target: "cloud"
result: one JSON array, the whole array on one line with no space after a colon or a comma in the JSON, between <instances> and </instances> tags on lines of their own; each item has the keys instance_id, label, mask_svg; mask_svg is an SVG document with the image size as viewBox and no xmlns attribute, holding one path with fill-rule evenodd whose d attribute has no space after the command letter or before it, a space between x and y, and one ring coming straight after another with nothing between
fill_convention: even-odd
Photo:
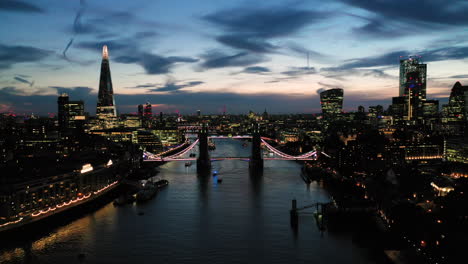
<instances>
[{"instance_id":1,"label":"cloud","mask_svg":"<svg viewBox=\"0 0 468 264\"><path fill-rule=\"evenodd\" d=\"M290 67L290 70L281 72L281 74L283 74L291 77L295 77L305 75L313 74L317 73L316 69L313 67Z\"/></svg>"},{"instance_id":2,"label":"cloud","mask_svg":"<svg viewBox=\"0 0 468 264\"><path fill-rule=\"evenodd\" d=\"M260 66L250 66L252 67L247 67L242 71L240 72L244 73L259 74L269 73L272 71L269 68Z\"/></svg>"},{"instance_id":3,"label":"cloud","mask_svg":"<svg viewBox=\"0 0 468 264\"><path fill-rule=\"evenodd\" d=\"M295 53L297 55L303 58L307 58L307 56L311 59L313 60L325 62L330 60L331 56L315 51L306 48L295 43L290 42L286 44L286 48L291 51Z\"/></svg>"},{"instance_id":4,"label":"cloud","mask_svg":"<svg viewBox=\"0 0 468 264\"><path fill-rule=\"evenodd\" d=\"M426 27L431 24L434 28L444 25L452 25L459 26L468 25L468 18L466 14L468 11L468 6L465 1L452 1L449 3L444 0L436 0L426 1L416 0L394 1L378 1L356 0L340 0L349 5L366 10L388 21L402 21L408 24L415 23Z\"/></svg>"},{"instance_id":5,"label":"cloud","mask_svg":"<svg viewBox=\"0 0 468 264\"><path fill-rule=\"evenodd\" d=\"M130 64L136 64L142 66L145 70L147 74L165 74L170 73L173 67L178 63L193 63L198 61L198 59L189 57L179 56L170 56L166 57L142 51L140 40L133 38L125 39L118 39L102 41L92 41L80 42L77 46L81 48L96 51L100 51L104 45L109 46L110 58L119 63ZM152 35L148 32L144 32L143 35ZM116 53L115 57L111 56Z\"/></svg>"},{"instance_id":6,"label":"cloud","mask_svg":"<svg viewBox=\"0 0 468 264\"><path fill-rule=\"evenodd\" d=\"M6 69L11 68L14 64L21 63L32 62L36 62L44 59L53 53L53 52L33 47L29 46L12 46L0 44L0 69Z\"/></svg>"},{"instance_id":7,"label":"cloud","mask_svg":"<svg viewBox=\"0 0 468 264\"><path fill-rule=\"evenodd\" d=\"M159 84L153 83L146 83L148 84L135 85L137 86L129 87L125 87L128 88L153 88L157 86Z\"/></svg>"},{"instance_id":8,"label":"cloud","mask_svg":"<svg viewBox=\"0 0 468 264\"><path fill-rule=\"evenodd\" d=\"M50 86L48 87L56 90L56 94L59 95L63 93L67 93L69 96L71 101L72 100L83 100L87 99L91 97L97 97L96 91L93 88L84 86L69 87L57 86Z\"/></svg>"},{"instance_id":9,"label":"cloud","mask_svg":"<svg viewBox=\"0 0 468 264\"><path fill-rule=\"evenodd\" d=\"M31 88L34 84L34 81L31 82L26 79L23 78L18 76L15 76L14 79L19 82L25 83L29 85Z\"/></svg>"},{"instance_id":10,"label":"cloud","mask_svg":"<svg viewBox=\"0 0 468 264\"><path fill-rule=\"evenodd\" d=\"M43 13L44 11L43 9L33 4L28 3L18 0L4 0L0 1L0 11L11 11L15 12L34 13Z\"/></svg>"},{"instance_id":11,"label":"cloud","mask_svg":"<svg viewBox=\"0 0 468 264\"><path fill-rule=\"evenodd\" d=\"M322 68L322 70L327 71L342 71L350 69L362 68L366 68L386 66L395 66L395 67L399 65L399 61L402 57L407 56L411 54L416 54L422 57L425 62L441 61L446 60L459 59L463 59L468 58L468 47L459 46L455 47L446 47L434 49L429 49L420 51L416 51L402 50L386 53L380 56L374 56L362 58L348 60L348 62L340 66L336 67L332 67Z\"/></svg>"},{"instance_id":12,"label":"cloud","mask_svg":"<svg viewBox=\"0 0 468 264\"><path fill-rule=\"evenodd\" d=\"M455 75L447 77L448 78L460 79L464 79L468 78L468 74L463 74L465 75Z\"/></svg>"},{"instance_id":13,"label":"cloud","mask_svg":"<svg viewBox=\"0 0 468 264\"><path fill-rule=\"evenodd\" d=\"M341 84L331 84L322 82L318 82L318 84L326 88L332 89L333 88L343 88Z\"/></svg>"},{"instance_id":14,"label":"cloud","mask_svg":"<svg viewBox=\"0 0 468 264\"><path fill-rule=\"evenodd\" d=\"M180 92L181 89L191 87L197 86L202 84L205 82L199 81L192 81L183 83L181 82L177 82L171 79L167 79L169 80L163 85L156 86L154 89L149 89L149 91L154 92Z\"/></svg>"},{"instance_id":15,"label":"cloud","mask_svg":"<svg viewBox=\"0 0 468 264\"><path fill-rule=\"evenodd\" d=\"M277 47L260 38L247 37L243 35L223 35L216 38L218 42L237 49L246 50L253 52L264 53L272 52L279 47Z\"/></svg>"},{"instance_id":16,"label":"cloud","mask_svg":"<svg viewBox=\"0 0 468 264\"><path fill-rule=\"evenodd\" d=\"M103 46L106 45L109 47L109 51L111 52L115 52L117 53L123 51L128 51L137 49L137 41L135 41L124 39L118 39L114 40L108 39L110 40L96 41L83 41L76 44L78 48L86 49L99 52L101 51Z\"/></svg>"},{"instance_id":17,"label":"cloud","mask_svg":"<svg viewBox=\"0 0 468 264\"><path fill-rule=\"evenodd\" d=\"M309 25L320 21L325 17L327 13L293 8L286 6L275 6L273 7L255 9L251 8L238 8L227 10L221 10L205 16L202 19L221 29L222 35L216 37L217 41L222 44L237 49L257 53L268 53L275 52L279 47L270 43L271 40L295 34Z\"/></svg>"},{"instance_id":18,"label":"cloud","mask_svg":"<svg viewBox=\"0 0 468 264\"><path fill-rule=\"evenodd\" d=\"M327 15L325 13L308 10L297 9L285 6L280 6L276 7L272 7L259 9L243 8L219 11L203 17L204 20L208 21L226 31L234 32L240 35L263 38L280 37L290 35L297 32L313 22L318 22Z\"/></svg>"},{"instance_id":19,"label":"cloud","mask_svg":"<svg viewBox=\"0 0 468 264\"><path fill-rule=\"evenodd\" d=\"M371 38L392 38L405 36L409 35L413 35L415 31L419 32L419 33L427 31L427 28L422 27L418 27L413 24L406 24L399 21L392 21L387 19L383 17L367 17L350 14L349 15L359 18L365 21L364 25L357 27L353 28L353 33L367 36Z\"/></svg>"},{"instance_id":20,"label":"cloud","mask_svg":"<svg viewBox=\"0 0 468 264\"><path fill-rule=\"evenodd\" d=\"M199 60L193 58L187 57L174 56L166 57L161 56L147 53L143 53L136 61L132 61L140 65L145 69L147 74L165 74L171 72L172 67L177 63L191 63ZM121 59L120 62L124 62Z\"/></svg>"},{"instance_id":21,"label":"cloud","mask_svg":"<svg viewBox=\"0 0 468 264\"><path fill-rule=\"evenodd\" d=\"M386 73L380 69L360 69L337 67L326 67L320 69L320 74L325 77L345 81L347 77L369 77L391 79L396 79L399 77L390 75Z\"/></svg>"},{"instance_id":22,"label":"cloud","mask_svg":"<svg viewBox=\"0 0 468 264\"><path fill-rule=\"evenodd\" d=\"M219 51L213 50L201 55L203 61L200 66L204 69L218 68L227 67L232 67L247 66L255 64L266 61L266 58L260 55L246 52L241 52L230 55Z\"/></svg>"}]
</instances>

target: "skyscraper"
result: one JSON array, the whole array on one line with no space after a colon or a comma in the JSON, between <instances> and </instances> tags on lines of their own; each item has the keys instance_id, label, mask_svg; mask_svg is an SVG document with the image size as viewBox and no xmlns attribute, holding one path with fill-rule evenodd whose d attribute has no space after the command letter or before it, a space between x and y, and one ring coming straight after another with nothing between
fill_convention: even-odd
<instances>
[{"instance_id":1,"label":"skyscraper","mask_svg":"<svg viewBox=\"0 0 468 264\"><path fill-rule=\"evenodd\" d=\"M142 104L138 105L138 115L141 119L143 116L144 112L144 108Z\"/></svg>"},{"instance_id":2,"label":"skyscraper","mask_svg":"<svg viewBox=\"0 0 468 264\"><path fill-rule=\"evenodd\" d=\"M143 126L147 128L151 128L152 124L152 106L148 101L144 107L143 120Z\"/></svg>"},{"instance_id":3,"label":"skyscraper","mask_svg":"<svg viewBox=\"0 0 468 264\"><path fill-rule=\"evenodd\" d=\"M58 117L59 127L61 131L66 131L64 130L71 129L82 128L83 123L86 119L84 113L84 101L70 101L68 94L64 93L58 97Z\"/></svg>"},{"instance_id":4,"label":"skyscraper","mask_svg":"<svg viewBox=\"0 0 468 264\"><path fill-rule=\"evenodd\" d=\"M152 105L148 102L147 102L144 108L144 116L149 119L153 118L152 117Z\"/></svg>"},{"instance_id":5,"label":"skyscraper","mask_svg":"<svg viewBox=\"0 0 468 264\"><path fill-rule=\"evenodd\" d=\"M408 96L410 86L409 88L408 81L411 80L418 79L418 85L414 87L410 87L413 89L413 93L420 99L426 99L426 86L427 64L420 63L420 57L410 56L406 59L400 59L400 75L399 79L400 81L399 92L399 96ZM413 75L413 79L408 78L409 74Z\"/></svg>"},{"instance_id":6,"label":"skyscraper","mask_svg":"<svg viewBox=\"0 0 468 264\"><path fill-rule=\"evenodd\" d=\"M321 104L322 112L324 119L331 120L335 119L342 113L343 103L343 89L339 88L335 88L333 89L327 90L320 93Z\"/></svg>"},{"instance_id":7,"label":"skyscraper","mask_svg":"<svg viewBox=\"0 0 468 264\"><path fill-rule=\"evenodd\" d=\"M392 105L390 109L395 120L412 120L418 123L424 123L424 106L426 98L427 65L420 62L421 56L410 56L405 59L400 59L399 93L399 97L394 97Z\"/></svg>"},{"instance_id":8,"label":"skyscraper","mask_svg":"<svg viewBox=\"0 0 468 264\"><path fill-rule=\"evenodd\" d=\"M444 106L444 118L446 121L453 122L464 121L464 122L468 121L468 86L462 86L460 82L456 82L451 91L448 104Z\"/></svg>"},{"instance_id":9,"label":"skyscraper","mask_svg":"<svg viewBox=\"0 0 468 264\"><path fill-rule=\"evenodd\" d=\"M113 95L113 90L110 70L109 61L109 57L108 50L106 45L103 46L102 56L101 71L99 87L98 98L96 113L97 117L101 119L106 119L106 117L115 117L117 116L115 103Z\"/></svg>"}]
</instances>

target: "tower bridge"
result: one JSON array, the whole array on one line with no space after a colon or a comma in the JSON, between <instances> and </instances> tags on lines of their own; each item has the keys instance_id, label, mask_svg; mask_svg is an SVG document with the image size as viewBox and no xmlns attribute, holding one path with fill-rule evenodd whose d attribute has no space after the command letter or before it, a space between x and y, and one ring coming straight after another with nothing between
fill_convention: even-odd
<instances>
[{"instance_id":1,"label":"tower bridge","mask_svg":"<svg viewBox=\"0 0 468 264\"><path fill-rule=\"evenodd\" d=\"M267 142L273 139L265 137L261 137L259 128L257 125L251 135L222 136L218 135L209 135L209 128L205 126L199 129L198 138L187 147L174 154L166 156L165 153L155 154L148 152L144 152L144 162L159 161L159 162L178 161L197 161L197 168L202 169L209 169L211 166L211 162L223 160L241 160L248 161L251 168L256 169L262 169L264 160L284 160L307 161L317 160L317 151L314 150L303 154L294 156L283 152L274 147ZM210 157L208 143L210 138L219 139L252 139L251 155L248 157L234 157L230 156L220 157ZM199 144L199 152L197 158L189 157L182 157L196 147ZM266 147L267 150L275 154L277 157L262 157L262 145Z\"/></svg>"}]
</instances>

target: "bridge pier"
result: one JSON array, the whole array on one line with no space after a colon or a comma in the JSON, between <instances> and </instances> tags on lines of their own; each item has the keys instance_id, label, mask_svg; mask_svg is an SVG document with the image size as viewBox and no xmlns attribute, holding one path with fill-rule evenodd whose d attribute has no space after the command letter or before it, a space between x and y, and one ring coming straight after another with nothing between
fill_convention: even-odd
<instances>
[{"instance_id":1,"label":"bridge pier","mask_svg":"<svg viewBox=\"0 0 468 264\"><path fill-rule=\"evenodd\" d=\"M249 166L251 169L258 170L262 170L264 165L261 153L261 139L260 130L258 124L256 124L252 135L252 154L251 158L249 162Z\"/></svg>"},{"instance_id":2,"label":"bridge pier","mask_svg":"<svg viewBox=\"0 0 468 264\"><path fill-rule=\"evenodd\" d=\"M298 225L298 216L297 205L297 201L298 200L294 199L292 201L292 206L290 212L290 223L292 228L297 229Z\"/></svg>"},{"instance_id":3,"label":"bridge pier","mask_svg":"<svg viewBox=\"0 0 468 264\"><path fill-rule=\"evenodd\" d=\"M197 170L209 170L211 167L211 161L209 156L208 141L208 128L204 124L202 128L202 129L199 133L199 155L197 159Z\"/></svg>"}]
</instances>

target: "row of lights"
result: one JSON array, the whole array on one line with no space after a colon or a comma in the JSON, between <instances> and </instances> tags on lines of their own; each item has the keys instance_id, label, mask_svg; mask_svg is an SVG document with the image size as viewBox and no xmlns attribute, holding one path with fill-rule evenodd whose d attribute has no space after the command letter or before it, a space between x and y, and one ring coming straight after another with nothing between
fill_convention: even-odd
<instances>
[{"instance_id":1,"label":"row of lights","mask_svg":"<svg viewBox=\"0 0 468 264\"><path fill-rule=\"evenodd\" d=\"M56 210L56 209L61 208L80 201L87 199L92 195L90 194L71 200L55 206L54 208L50 208L50 207L46 210L41 210L37 213L32 213L31 215L32 217L36 217ZM0 225L0 228L21 222L24 218L22 217L17 220L5 223ZM117 184L118 181L116 181L96 191L94 191L94 194L97 194L107 189L116 184Z\"/></svg>"},{"instance_id":2,"label":"row of lights","mask_svg":"<svg viewBox=\"0 0 468 264\"><path fill-rule=\"evenodd\" d=\"M269 149L276 154L284 158L295 159L308 158L316 154L316 151L311 151L301 155L297 156L293 156L282 152L276 149L269 144L263 139L261 139L262 141L267 147Z\"/></svg>"}]
</instances>

